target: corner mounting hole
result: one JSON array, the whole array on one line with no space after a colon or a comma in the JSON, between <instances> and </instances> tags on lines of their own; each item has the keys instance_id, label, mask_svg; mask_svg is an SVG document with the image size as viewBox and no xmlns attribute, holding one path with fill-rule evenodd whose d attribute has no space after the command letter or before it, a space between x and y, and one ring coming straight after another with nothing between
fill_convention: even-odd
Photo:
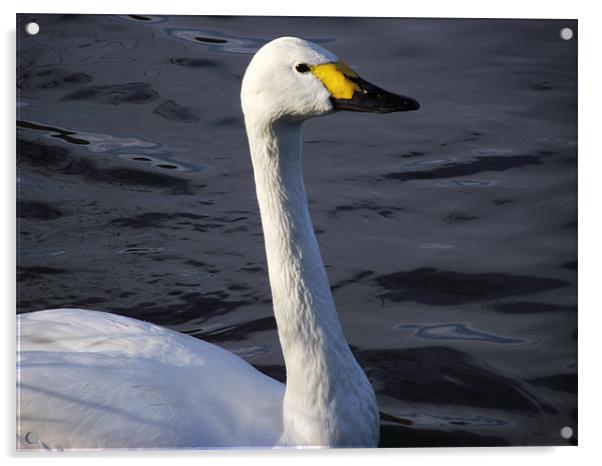
<instances>
[{"instance_id":1,"label":"corner mounting hole","mask_svg":"<svg viewBox=\"0 0 602 466\"><path fill-rule=\"evenodd\" d=\"M567 27L568 28L565 28L561 29L560 33L560 37L564 40L571 40L573 37L573 31L572 29Z\"/></svg>"},{"instance_id":2,"label":"corner mounting hole","mask_svg":"<svg viewBox=\"0 0 602 466\"><path fill-rule=\"evenodd\" d=\"M27 433L25 437L26 442L30 444L36 444L39 442L39 438L38 434L34 431L31 431Z\"/></svg>"},{"instance_id":3,"label":"corner mounting hole","mask_svg":"<svg viewBox=\"0 0 602 466\"><path fill-rule=\"evenodd\" d=\"M563 438L568 440L569 439L573 437L573 430L572 428L568 426L564 426L560 431L560 433Z\"/></svg>"},{"instance_id":4,"label":"corner mounting hole","mask_svg":"<svg viewBox=\"0 0 602 466\"><path fill-rule=\"evenodd\" d=\"M25 32L29 35L33 35L31 36L38 34L40 29L39 25L35 22L30 22L25 25Z\"/></svg>"}]
</instances>

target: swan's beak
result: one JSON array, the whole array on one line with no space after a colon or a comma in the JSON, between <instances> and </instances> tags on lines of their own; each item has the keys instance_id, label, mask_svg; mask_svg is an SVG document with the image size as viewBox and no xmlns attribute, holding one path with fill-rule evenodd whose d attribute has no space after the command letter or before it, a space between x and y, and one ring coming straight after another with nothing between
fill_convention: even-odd
<instances>
[{"instance_id":1,"label":"swan's beak","mask_svg":"<svg viewBox=\"0 0 602 466\"><path fill-rule=\"evenodd\" d=\"M334 109L365 112L382 113L388 113L402 111L411 111L420 109L418 101L412 98L392 93L378 87L361 78L345 62L339 62L313 66L311 71L331 93L331 99Z\"/></svg>"},{"instance_id":2,"label":"swan's beak","mask_svg":"<svg viewBox=\"0 0 602 466\"><path fill-rule=\"evenodd\" d=\"M338 110L345 110L365 112L386 113L417 110L421 107L418 101L412 98L392 93L378 87L359 77L349 79L356 84L358 88L349 99L343 99L331 97L334 108Z\"/></svg>"}]
</instances>

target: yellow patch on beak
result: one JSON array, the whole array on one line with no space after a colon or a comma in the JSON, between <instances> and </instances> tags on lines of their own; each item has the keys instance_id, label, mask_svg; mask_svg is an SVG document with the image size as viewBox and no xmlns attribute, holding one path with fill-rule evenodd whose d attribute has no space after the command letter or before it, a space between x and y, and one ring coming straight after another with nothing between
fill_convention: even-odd
<instances>
[{"instance_id":1,"label":"yellow patch on beak","mask_svg":"<svg viewBox=\"0 0 602 466\"><path fill-rule=\"evenodd\" d=\"M343 61L312 66L311 71L323 84L335 99L352 99L354 91L359 91L359 85L347 78L359 76Z\"/></svg>"}]
</instances>

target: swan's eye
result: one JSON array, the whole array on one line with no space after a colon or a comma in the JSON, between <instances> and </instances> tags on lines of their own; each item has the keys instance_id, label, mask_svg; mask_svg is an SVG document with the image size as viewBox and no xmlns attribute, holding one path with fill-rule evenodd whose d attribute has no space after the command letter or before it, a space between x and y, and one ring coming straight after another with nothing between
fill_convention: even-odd
<instances>
[{"instance_id":1,"label":"swan's eye","mask_svg":"<svg viewBox=\"0 0 602 466\"><path fill-rule=\"evenodd\" d=\"M300 63L295 66L296 71L297 71L300 73L305 73L309 71L310 71L310 67L306 64L304 63Z\"/></svg>"}]
</instances>

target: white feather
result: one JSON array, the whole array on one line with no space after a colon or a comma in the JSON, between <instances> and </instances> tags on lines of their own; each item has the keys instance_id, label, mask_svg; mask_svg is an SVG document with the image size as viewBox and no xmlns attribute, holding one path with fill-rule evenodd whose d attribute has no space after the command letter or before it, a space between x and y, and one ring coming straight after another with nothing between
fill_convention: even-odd
<instances>
[{"instance_id":1,"label":"white feather","mask_svg":"<svg viewBox=\"0 0 602 466\"><path fill-rule=\"evenodd\" d=\"M243 360L228 351L186 335L145 322L107 313L75 309L57 309L21 315L18 320L19 448L83 449L96 448L167 448L272 446L278 441L284 385L259 372ZM30 438L38 438L39 442L29 443Z\"/></svg>"}]
</instances>

